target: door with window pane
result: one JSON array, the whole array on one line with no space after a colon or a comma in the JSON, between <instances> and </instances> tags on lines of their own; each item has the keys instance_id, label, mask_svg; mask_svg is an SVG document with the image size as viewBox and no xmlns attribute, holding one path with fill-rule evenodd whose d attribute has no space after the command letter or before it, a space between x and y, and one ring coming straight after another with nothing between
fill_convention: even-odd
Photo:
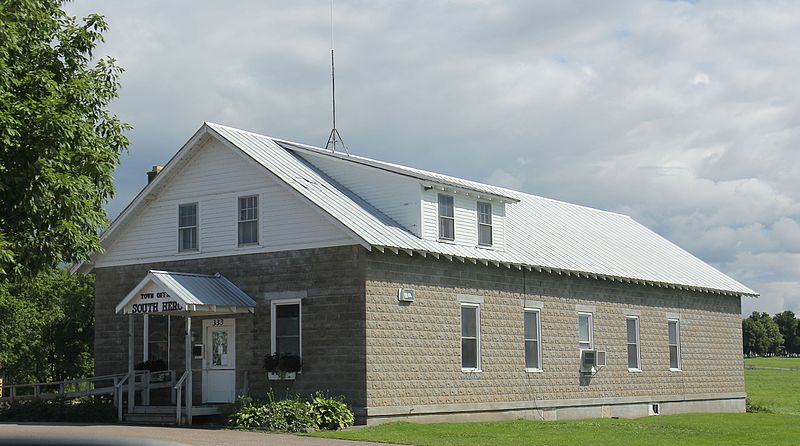
<instances>
[{"instance_id":1,"label":"door with window pane","mask_svg":"<svg viewBox=\"0 0 800 446\"><path fill-rule=\"evenodd\" d=\"M203 403L224 403L235 402L235 381L236 359L235 336L235 319L212 319L203 321L204 335L203 382Z\"/></svg>"}]
</instances>

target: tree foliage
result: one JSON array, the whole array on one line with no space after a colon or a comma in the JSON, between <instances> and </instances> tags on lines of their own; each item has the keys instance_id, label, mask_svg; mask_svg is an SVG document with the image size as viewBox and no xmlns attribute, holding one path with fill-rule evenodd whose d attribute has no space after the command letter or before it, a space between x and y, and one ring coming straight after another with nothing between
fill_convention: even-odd
<instances>
[{"instance_id":1,"label":"tree foliage","mask_svg":"<svg viewBox=\"0 0 800 446\"><path fill-rule=\"evenodd\" d=\"M787 310L775 315L773 319L779 328L779 330L784 340L784 344L783 345L785 353L796 354L800 354L800 339L798 336L800 333L800 320L798 320L794 312Z\"/></svg>"},{"instance_id":2,"label":"tree foliage","mask_svg":"<svg viewBox=\"0 0 800 446\"><path fill-rule=\"evenodd\" d=\"M743 350L746 355L755 355L778 354L782 352L784 340L778 325L769 314L762 312L753 312L750 316L742 321Z\"/></svg>"},{"instance_id":3,"label":"tree foliage","mask_svg":"<svg viewBox=\"0 0 800 446\"><path fill-rule=\"evenodd\" d=\"M108 26L101 16L91 15L80 21L63 12L63 0L0 0L0 281L10 276L31 275L64 262L74 262L99 249L98 230L107 224L103 205L114 193L112 173L129 142L123 133L130 128L108 111L107 106L117 95L121 70L110 57L93 60L93 53Z\"/></svg>"},{"instance_id":4,"label":"tree foliage","mask_svg":"<svg viewBox=\"0 0 800 446\"><path fill-rule=\"evenodd\" d=\"M0 283L0 368L9 382L23 383L70 379L89 375L93 373L94 313L94 275L71 275L61 267L41 272L36 276L12 282Z\"/></svg>"}]
</instances>

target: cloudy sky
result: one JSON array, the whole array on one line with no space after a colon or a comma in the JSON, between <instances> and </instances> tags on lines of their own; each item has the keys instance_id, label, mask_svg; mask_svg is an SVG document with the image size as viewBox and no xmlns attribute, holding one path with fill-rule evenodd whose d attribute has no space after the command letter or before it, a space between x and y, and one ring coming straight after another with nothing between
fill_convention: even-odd
<instances>
[{"instance_id":1,"label":"cloudy sky","mask_svg":"<svg viewBox=\"0 0 800 446\"><path fill-rule=\"evenodd\" d=\"M668 1L595 2L555 1L336 1L335 38L337 73L337 124L352 153L522 190L530 193L627 214L762 294L760 299L744 298L742 312L800 310L800 33L800 2ZM67 7L72 14L102 13L112 25L101 53L113 55L126 70L114 111L133 126L130 151L117 172L118 197L107 206L111 216L116 216L146 182L144 173L152 165L165 163L205 120L316 145L324 145L330 129L330 1L125 1L78 0Z\"/></svg>"}]
</instances>

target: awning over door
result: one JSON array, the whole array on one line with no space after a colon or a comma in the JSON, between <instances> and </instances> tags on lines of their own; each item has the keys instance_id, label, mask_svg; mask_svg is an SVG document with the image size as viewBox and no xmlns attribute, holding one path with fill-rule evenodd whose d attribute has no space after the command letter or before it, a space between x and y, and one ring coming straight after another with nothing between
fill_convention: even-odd
<instances>
[{"instance_id":1,"label":"awning over door","mask_svg":"<svg viewBox=\"0 0 800 446\"><path fill-rule=\"evenodd\" d=\"M218 273L214 275L207 275L150 270L147 275L116 307L116 314L145 314L182 315L224 314L254 312L256 302L226 278Z\"/></svg>"}]
</instances>

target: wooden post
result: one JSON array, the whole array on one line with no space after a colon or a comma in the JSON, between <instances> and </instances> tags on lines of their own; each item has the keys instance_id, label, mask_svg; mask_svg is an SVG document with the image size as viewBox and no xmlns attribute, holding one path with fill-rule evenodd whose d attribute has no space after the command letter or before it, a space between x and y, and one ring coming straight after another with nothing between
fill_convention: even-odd
<instances>
[{"instance_id":1,"label":"wooden post","mask_svg":"<svg viewBox=\"0 0 800 446\"><path fill-rule=\"evenodd\" d=\"M133 315L129 314L128 344L128 371L129 375L128 382L128 413L132 415L135 401L135 385L134 362L134 322Z\"/></svg>"},{"instance_id":2,"label":"wooden post","mask_svg":"<svg viewBox=\"0 0 800 446\"><path fill-rule=\"evenodd\" d=\"M185 348L185 368L188 374L186 382L186 395L185 399L186 403L186 419L188 424L192 425L192 406L193 388L192 365L192 351L191 322L191 317L189 313L187 313L186 321Z\"/></svg>"}]
</instances>

